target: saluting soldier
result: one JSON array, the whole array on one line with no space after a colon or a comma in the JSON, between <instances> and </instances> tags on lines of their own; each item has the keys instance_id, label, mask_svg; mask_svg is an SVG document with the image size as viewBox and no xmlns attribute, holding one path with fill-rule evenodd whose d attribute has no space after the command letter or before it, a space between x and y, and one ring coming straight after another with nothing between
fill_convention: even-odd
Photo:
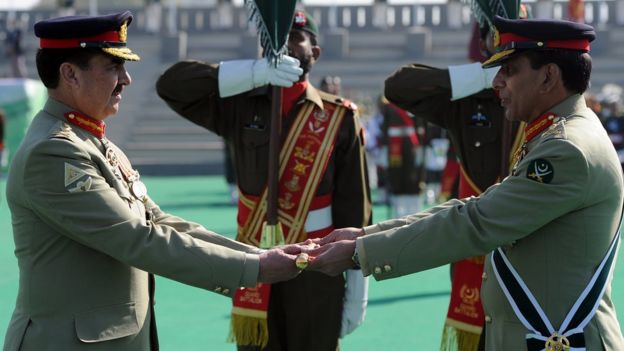
<instances>
[{"instance_id":1,"label":"saluting soldier","mask_svg":"<svg viewBox=\"0 0 624 351\"><path fill-rule=\"evenodd\" d=\"M451 141L460 163L459 171L458 198L464 198L479 195L490 186L502 180L509 172L511 155L521 145L523 129L517 121L506 121L498 97L490 84L499 67L483 69L478 61L470 64L456 65L443 69L417 64L403 66L385 81L385 94L388 99L411 113L447 130ZM452 263L451 273L452 281L451 295L442 338L442 351L474 351L483 349L482 329L486 322L480 300L462 299L462 291L479 291L483 269L483 257L472 257L467 259ZM482 24L476 32L479 47L484 57L489 57L495 52L492 44L493 36L490 26L491 19L482 14L494 12L490 9L474 14ZM514 13L517 2L510 5L502 1L479 2L480 6L507 7L507 13ZM529 17L525 7L521 5L519 18Z\"/></svg>"},{"instance_id":2,"label":"saluting soldier","mask_svg":"<svg viewBox=\"0 0 624 351\"><path fill-rule=\"evenodd\" d=\"M421 213L359 229L353 228L338 230L318 242L324 246L310 253L317 256L309 268L332 274L359 264L364 275L373 274L378 281L425 270L472 256L486 254L481 295L486 316L486 350L549 350L624 350L624 342L611 297L611 273L614 267L619 236L624 190L621 168L617 155L597 116L588 108L582 95L588 86L591 72L590 42L595 39L595 30L589 25L557 20L509 20L496 16L493 22L497 31L495 36L496 54L484 63L484 67L502 66L492 82L500 97L507 120L527 122L525 139L516 156L512 174L477 197L450 201ZM476 298L467 291L463 298Z\"/></svg>"},{"instance_id":3,"label":"saluting soldier","mask_svg":"<svg viewBox=\"0 0 624 351\"><path fill-rule=\"evenodd\" d=\"M4 351L85 350L145 351L158 349L153 303L155 274L230 297L241 286L255 286L258 281L271 282L297 276L295 257L278 250L265 251L225 238L198 225L163 212L150 198L142 181L122 151L106 138L105 120L118 112L124 88L132 82L124 61L139 61L139 56L126 47L127 29L133 18L128 11L112 15L53 18L36 23L34 29L41 42L36 61L40 78L48 90L48 99L43 109L34 118L10 168L7 183L7 197L12 216L13 232L20 277L16 306L4 340Z\"/></svg>"},{"instance_id":4,"label":"saluting soldier","mask_svg":"<svg viewBox=\"0 0 624 351\"><path fill-rule=\"evenodd\" d=\"M281 145L278 193L278 220L283 229L284 243L292 243L325 236L335 228L366 225L371 220L371 206L365 159L363 132L355 105L348 100L318 90L308 82L309 72L321 54L318 38L319 32L314 19L303 11L296 11L288 38L288 53L275 68L269 65L266 59L225 61L217 64L194 61L184 61L174 64L157 81L157 92L171 108L187 119L222 136L231 145L239 190L238 221L238 240L253 245L262 246L262 227L266 217L267 185L270 127L271 96L268 84L283 87ZM304 272L292 281L239 291L233 300L232 331L239 350L267 350L332 351L337 349L339 337L349 334L363 321L367 298L367 282L358 271L347 271L346 292L343 276L331 277L315 272Z\"/></svg>"}]
</instances>

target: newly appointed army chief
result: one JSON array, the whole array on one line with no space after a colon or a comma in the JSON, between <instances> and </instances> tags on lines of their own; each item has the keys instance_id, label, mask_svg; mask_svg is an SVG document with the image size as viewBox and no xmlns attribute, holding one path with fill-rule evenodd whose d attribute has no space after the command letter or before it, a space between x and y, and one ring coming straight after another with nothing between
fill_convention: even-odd
<instances>
[{"instance_id":1,"label":"newly appointed army chief","mask_svg":"<svg viewBox=\"0 0 624 351\"><path fill-rule=\"evenodd\" d=\"M96 350L137 351L158 349L153 311L154 273L230 297L239 286L255 286L258 281L267 282L291 278L298 274L293 257L279 250L265 251L225 238L198 225L162 212L147 194L147 190L122 151L106 138L104 120L118 111L124 87L132 82L124 64L125 60L139 61L139 57L126 47L126 29L133 19L129 12L109 16L56 18L36 23L35 28L41 47L37 54L37 65L40 78L48 89L49 100L34 119L12 163L7 182L7 196L12 216L13 232L20 275L17 303L5 338L4 351L27 350Z\"/></svg>"},{"instance_id":2,"label":"newly appointed army chief","mask_svg":"<svg viewBox=\"0 0 624 351\"><path fill-rule=\"evenodd\" d=\"M421 213L359 229L354 228L339 230L320 240L321 248L310 253L317 256L309 268L332 274L360 263L364 275L372 274L379 280L399 277L473 256L487 254L481 294L486 315L486 350L598 350L615 351L624 350L624 342L611 297L611 277L619 235L623 198L623 179L617 155L597 117L586 105L582 95L588 86L591 70L589 43L596 37L592 26L565 21L545 20L506 20L496 16L494 24L498 32L497 52L483 66L502 65L492 85L499 92L506 119L527 121L526 138L511 175L476 198L450 201Z\"/></svg>"}]
</instances>

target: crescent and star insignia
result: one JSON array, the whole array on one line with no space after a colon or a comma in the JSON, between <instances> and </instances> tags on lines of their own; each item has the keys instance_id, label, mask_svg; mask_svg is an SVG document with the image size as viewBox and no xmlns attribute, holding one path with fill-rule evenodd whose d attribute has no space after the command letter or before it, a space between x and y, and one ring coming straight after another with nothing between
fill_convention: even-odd
<instances>
[{"instance_id":1,"label":"crescent and star insignia","mask_svg":"<svg viewBox=\"0 0 624 351\"><path fill-rule=\"evenodd\" d=\"M529 179L542 183L547 184L551 182L554 176L554 169L551 163L544 159L537 159L530 162L528 167L526 176Z\"/></svg>"}]
</instances>

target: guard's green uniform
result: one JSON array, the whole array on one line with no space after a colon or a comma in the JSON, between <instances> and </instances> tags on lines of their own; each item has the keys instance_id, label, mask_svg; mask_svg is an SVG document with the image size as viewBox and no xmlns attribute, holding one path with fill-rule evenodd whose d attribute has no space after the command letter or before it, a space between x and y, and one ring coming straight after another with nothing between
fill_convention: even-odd
<instances>
[{"instance_id":1,"label":"guard's green uniform","mask_svg":"<svg viewBox=\"0 0 624 351\"><path fill-rule=\"evenodd\" d=\"M44 108L34 119L12 163L7 182L7 197L12 216L15 251L20 271L20 280L16 306L5 338L4 351L83 350L145 351L158 349L153 318L153 273L230 297L239 286L255 286L259 267L258 255L245 252L258 252L256 248L231 240L207 230L199 225L165 213L147 196L137 196L117 167L106 156L106 144L114 151L118 161L127 171L132 169L124 154L113 144L67 122L65 115L73 111L70 107L50 98Z\"/></svg>"},{"instance_id":2,"label":"guard's green uniform","mask_svg":"<svg viewBox=\"0 0 624 351\"><path fill-rule=\"evenodd\" d=\"M624 187L618 157L598 118L586 105L582 95L573 95L550 110L562 119L528 143L528 152L518 165L514 173L499 184L492 186L478 198L451 201L414 216L384 222L365 228L367 234L356 241L364 274L373 274L377 280L393 278L435 267L464 258L486 254L498 247L504 247L509 260L532 292L554 326L558 328L603 258L619 226ZM524 350L527 330L517 318L494 276L488 254L483 278L482 297L486 314L486 350ZM624 342L611 299L610 281L595 315L584 330L587 350L624 351Z\"/></svg>"},{"instance_id":3,"label":"guard's green uniform","mask_svg":"<svg viewBox=\"0 0 624 351\"><path fill-rule=\"evenodd\" d=\"M244 196L260 196L267 183L271 108L270 91L266 86L227 98L220 98L218 87L218 65L192 61L183 61L172 66L162 75L157 84L157 92L174 110L187 119L222 136L229 144L233 153L239 191ZM343 276L329 277L319 273L305 271L292 281L272 285L268 315L269 339L268 350L290 349L304 351L335 350L339 336L344 290ZM359 227L371 223L371 206L365 160L364 143L357 111L349 107L338 132L329 162L315 196L331 195L331 221L334 228ZM323 103L350 105L345 100L318 90L309 85L288 115L283 117L281 136L284 140L299 111L313 104L323 109Z\"/></svg>"},{"instance_id":4,"label":"guard's green uniform","mask_svg":"<svg viewBox=\"0 0 624 351\"><path fill-rule=\"evenodd\" d=\"M501 165L503 146L503 111L499 101L492 89L487 89L473 95L451 102L451 86L448 69L440 69L418 64L410 64L402 67L385 81L385 96L389 101L419 117L448 130L450 138L464 170L481 192L499 180L501 173ZM515 136L519 125L514 122L511 135ZM508 146L511 150L511 139Z\"/></svg>"}]
</instances>

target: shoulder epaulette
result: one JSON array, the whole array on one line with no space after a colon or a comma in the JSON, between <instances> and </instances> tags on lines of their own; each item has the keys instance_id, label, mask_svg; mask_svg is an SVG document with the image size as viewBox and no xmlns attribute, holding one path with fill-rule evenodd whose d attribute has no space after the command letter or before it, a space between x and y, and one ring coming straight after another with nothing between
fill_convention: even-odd
<instances>
[{"instance_id":1,"label":"shoulder epaulette","mask_svg":"<svg viewBox=\"0 0 624 351\"><path fill-rule=\"evenodd\" d=\"M335 97L333 101L335 103L351 110L355 111L358 109L357 105L353 102L351 100L336 96Z\"/></svg>"},{"instance_id":2,"label":"shoulder epaulette","mask_svg":"<svg viewBox=\"0 0 624 351\"><path fill-rule=\"evenodd\" d=\"M75 136L75 134L73 130L69 124L65 122L61 121L57 122L57 124L56 122L50 130L49 135L49 139L58 138L60 138L70 140Z\"/></svg>"},{"instance_id":3,"label":"shoulder epaulette","mask_svg":"<svg viewBox=\"0 0 624 351\"><path fill-rule=\"evenodd\" d=\"M329 102L338 105L342 106L355 112L358 108L356 104L350 100L348 99L343 98L339 96L331 94L328 93L323 91L319 91L319 93L323 101Z\"/></svg>"},{"instance_id":4,"label":"shoulder epaulette","mask_svg":"<svg viewBox=\"0 0 624 351\"><path fill-rule=\"evenodd\" d=\"M354 111L357 111L358 107L355 103L350 100L341 98L338 98L342 104L342 106Z\"/></svg>"},{"instance_id":5,"label":"shoulder epaulette","mask_svg":"<svg viewBox=\"0 0 624 351\"><path fill-rule=\"evenodd\" d=\"M562 117L556 117L552 125L545 131L541 135L541 140L544 141L550 139L565 139L566 135L565 126L566 118Z\"/></svg>"}]
</instances>

